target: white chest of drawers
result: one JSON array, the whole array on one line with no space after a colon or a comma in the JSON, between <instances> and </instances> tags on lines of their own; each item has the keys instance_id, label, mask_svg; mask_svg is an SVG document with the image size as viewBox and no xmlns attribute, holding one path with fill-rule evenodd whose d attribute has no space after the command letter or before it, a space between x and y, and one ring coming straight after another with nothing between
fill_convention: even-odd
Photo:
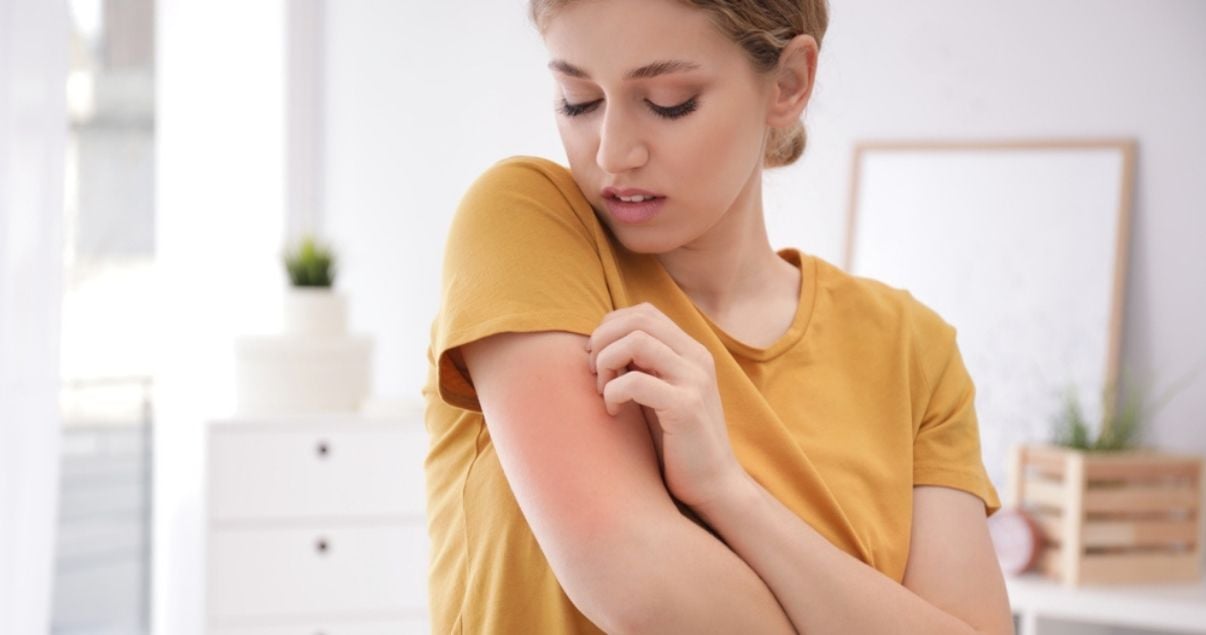
<instances>
[{"instance_id":1,"label":"white chest of drawers","mask_svg":"<svg viewBox=\"0 0 1206 635\"><path fill-rule=\"evenodd\" d=\"M283 419L232 419L210 422L206 437L206 632L210 635L372 635L429 633L426 584L429 546L425 520L423 462L428 440L421 420L367 420L354 416L318 415Z\"/></svg>"}]
</instances>

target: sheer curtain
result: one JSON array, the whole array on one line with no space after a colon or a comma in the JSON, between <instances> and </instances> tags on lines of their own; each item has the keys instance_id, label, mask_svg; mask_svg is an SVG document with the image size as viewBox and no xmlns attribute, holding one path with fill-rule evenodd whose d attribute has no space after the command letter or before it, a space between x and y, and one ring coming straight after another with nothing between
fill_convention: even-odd
<instances>
[{"instance_id":1,"label":"sheer curtain","mask_svg":"<svg viewBox=\"0 0 1206 635\"><path fill-rule=\"evenodd\" d=\"M58 405L59 373L59 320L62 268L62 231L66 113L65 87L67 64L68 25L65 3L42 0L0 0L0 634L36 634L49 633L58 487L60 429Z\"/></svg>"}]
</instances>

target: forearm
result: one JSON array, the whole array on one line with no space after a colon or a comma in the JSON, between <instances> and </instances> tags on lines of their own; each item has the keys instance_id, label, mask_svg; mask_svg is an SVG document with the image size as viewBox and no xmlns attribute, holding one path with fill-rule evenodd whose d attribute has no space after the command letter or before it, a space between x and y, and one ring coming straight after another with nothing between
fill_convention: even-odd
<instances>
[{"instance_id":1,"label":"forearm","mask_svg":"<svg viewBox=\"0 0 1206 635\"><path fill-rule=\"evenodd\" d=\"M970 625L927 602L902 585L833 545L744 472L742 478L734 480L730 491L709 507L697 510L739 556L752 567L771 589L798 631L807 635L862 632L893 633L973 634L977 632Z\"/></svg>"},{"instance_id":2,"label":"forearm","mask_svg":"<svg viewBox=\"0 0 1206 635\"><path fill-rule=\"evenodd\" d=\"M689 632L777 633L796 634L791 622L771 591L754 570L717 538L685 517L676 513L673 518L649 524L638 532L639 537L622 549L632 558L624 566L630 567L626 579L637 588L642 600L629 606L617 618L620 632L643 634Z\"/></svg>"}]
</instances>

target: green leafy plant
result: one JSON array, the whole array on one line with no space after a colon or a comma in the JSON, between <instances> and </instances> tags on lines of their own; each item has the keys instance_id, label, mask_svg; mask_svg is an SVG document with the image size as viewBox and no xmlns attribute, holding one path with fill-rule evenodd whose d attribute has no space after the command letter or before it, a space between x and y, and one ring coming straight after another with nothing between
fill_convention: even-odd
<instances>
[{"instance_id":1,"label":"green leafy plant","mask_svg":"<svg viewBox=\"0 0 1206 635\"><path fill-rule=\"evenodd\" d=\"M1085 417L1078 397L1074 387L1069 387L1064 393L1062 410L1052 421L1052 443L1059 446L1081 449L1087 449L1090 445L1090 426Z\"/></svg>"},{"instance_id":2,"label":"green leafy plant","mask_svg":"<svg viewBox=\"0 0 1206 635\"><path fill-rule=\"evenodd\" d=\"M1052 443L1059 446L1089 451L1117 451L1137 448L1141 442L1144 424L1199 373L1193 372L1181 382L1179 387L1175 384L1158 400L1149 404L1144 397L1151 386L1145 385L1141 388L1130 384L1125 398L1119 402L1115 383L1107 385L1103 392L1104 415L1094 438L1074 387L1070 387L1066 390L1061 411L1052 420Z\"/></svg>"},{"instance_id":3,"label":"green leafy plant","mask_svg":"<svg viewBox=\"0 0 1206 635\"><path fill-rule=\"evenodd\" d=\"M294 287L333 287L335 272L335 256L330 247L317 241L312 235L305 235L295 247L287 248L283 254L282 259L291 283Z\"/></svg>"}]
</instances>

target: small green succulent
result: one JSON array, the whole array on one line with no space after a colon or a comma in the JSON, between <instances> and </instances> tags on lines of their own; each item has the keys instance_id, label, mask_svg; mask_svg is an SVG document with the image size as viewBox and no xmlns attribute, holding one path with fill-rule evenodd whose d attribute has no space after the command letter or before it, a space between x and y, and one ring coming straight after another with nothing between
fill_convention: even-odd
<instances>
[{"instance_id":1,"label":"small green succulent","mask_svg":"<svg viewBox=\"0 0 1206 635\"><path fill-rule=\"evenodd\" d=\"M1103 391L1104 416L1095 438L1091 435L1090 426L1084 414L1075 388L1071 386L1066 390L1061 411L1052 418L1052 443L1063 447L1091 451L1117 451L1137 448L1142 440L1143 424L1190 382L1178 382L1184 384L1175 390L1170 389L1158 402L1148 404L1142 395L1148 391L1149 385L1141 388L1128 384L1127 397L1118 403L1115 384L1107 385ZM1196 373L1185 379L1192 380Z\"/></svg>"},{"instance_id":2,"label":"small green succulent","mask_svg":"<svg viewBox=\"0 0 1206 635\"><path fill-rule=\"evenodd\" d=\"M293 286L298 287L333 287L335 273L335 257L330 247L320 243L311 235L304 235L296 247L286 249L282 257L288 275Z\"/></svg>"}]
</instances>

